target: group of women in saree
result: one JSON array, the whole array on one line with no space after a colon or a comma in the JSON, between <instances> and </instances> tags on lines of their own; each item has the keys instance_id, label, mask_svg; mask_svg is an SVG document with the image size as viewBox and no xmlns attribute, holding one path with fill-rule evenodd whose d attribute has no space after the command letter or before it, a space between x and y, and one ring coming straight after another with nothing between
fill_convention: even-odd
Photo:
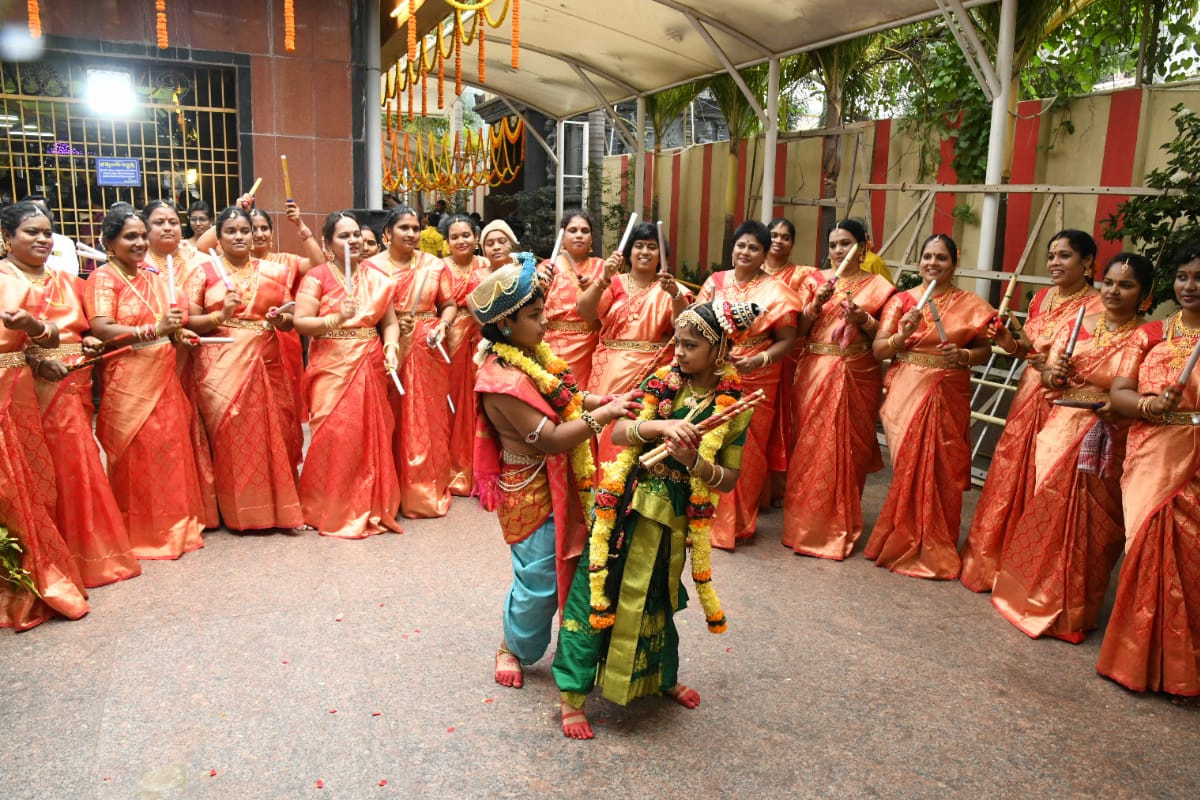
<instances>
[{"instance_id":1,"label":"group of women in saree","mask_svg":"<svg viewBox=\"0 0 1200 800\"><path fill-rule=\"evenodd\" d=\"M901 575L962 580L1027 634L1078 641L1096 625L1111 571L1124 548L1126 555L1100 669L1130 688L1200 694L1200 615L1187 609L1200 581L1193 438L1200 427L1196 386L1174 384L1200 328L1200 253L1177 257L1179 313L1144 326L1138 312L1153 283L1144 258L1125 252L1106 267L1102 291L1092 285L1096 245L1086 233L1065 229L1050 240L1047 267L1053 284L1032 297L1023 329L1014 335L986 301L953 285L958 249L946 235L931 236L920 250L921 285L902 292L863 265L869 250L864 227L847 219L830 230L828 269L798 266L789 259L794 230L787 220L743 223L733 234L732 269L712 274L695 293L672 276L656 228L637 224L619 253L593 258L592 217L578 209L563 216L561 251L541 265L546 345L569 366L579 387L598 396L621 396L673 362L678 317L692 302L749 303L761 310L729 347L727 361L745 392L765 392L739 444L739 478L716 505L710 543L730 551L754 535L760 510L783 505L783 543L800 554L844 560L863 533L862 493L867 475L883 466L875 425L881 419L895 475L864 554ZM178 211L160 200L140 212L118 203L103 224L109 260L85 282L45 270L49 219L24 203L5 208L0 341L0 442L7 474L0 502L8 580L0 582L0 625L28 629L55 611L73 618L86 612L86 588L137 575L139 558L175 558L202 545L204 528L315 530L352 539L402 528L398 519L443 515L453 496L472 492L477 402L475 352L482 336L466 299L493 271L528 259L503 221L480 230L468 216L451 216L442 223L451 255L443 260L419 250L419 215L403 205L390 209L380 237L348 213L331 214L316 237L289 205L305 254L274 253L270 218L245 204L225 209L194 245L184 241ZM969 484L970 367L987 361L994 345L1027 361L966 544L958 550L962 492ZM92 440L91 365L101 364L102 400ZM610 424L593 453L600 465L620 455ZM311 426L311 443L303 453L303 420ZM305 367L299 336L310 338Z\"/></svg>"}]
</instances>

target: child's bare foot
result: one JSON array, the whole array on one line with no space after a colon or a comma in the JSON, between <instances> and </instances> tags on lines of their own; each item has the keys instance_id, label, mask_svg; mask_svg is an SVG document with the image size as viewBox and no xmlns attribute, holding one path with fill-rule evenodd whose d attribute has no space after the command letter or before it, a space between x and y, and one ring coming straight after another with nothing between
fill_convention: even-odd
<instances>
[{"instance_id":1,"label":"child's bare foot","mask_svg":"<svg viewBox=\"0 0 1200 800\"><path fill-rule=\"evenodd\" d=\"M594 738L594 733L583 709L577 709L563 701L561 705L562 726L564 735L569 738L583 740Z\"/></svg>"},{"instance_id":2,"label":"child's bare foot","mask_svg":"<svg viewBox=\"0 0 1200 800\"><path fill-rule=\"evenodd\" d=\"M678 683L666 692L667 695L683 706L690 709L697 708L700 704L700 695L694 690L681 683Z\"/></svg>"},{"instance_id":3,"label":"child's bare foot","mask_svg":"<svg viewBox=\"0 0 1200 800\"><path fill-rule=\"evenodd\" d=\"M519 661L503 643L495 655L495 671L494 676L496 683L513 688L523 688L523 670Z\"/></svg>"}]
</instances>

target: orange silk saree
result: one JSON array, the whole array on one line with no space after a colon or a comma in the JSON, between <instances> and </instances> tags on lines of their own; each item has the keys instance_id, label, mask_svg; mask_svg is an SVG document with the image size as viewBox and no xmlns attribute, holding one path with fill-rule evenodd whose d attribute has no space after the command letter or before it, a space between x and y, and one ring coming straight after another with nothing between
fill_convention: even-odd
<instances>
[{"instance_id":1,"label":"orange silk saree","mask_svg":"<svg viewBox=\"0 0 1200 800\"><path fill-rule=\"evenodd\" d=\"M593 365L593 355L598 342L599 323L585 320L578 314L577 307L581 279L596 280L603 275L603 259L592 257L574 266L566 253L561 253L556 264L545 261L538 267L549 266L553 269L553 277L546 291L544 310L548 325L544 340L556 355L566 360L580 387L589 386Z\"/></svg>"},{"instance_id":2,"label":"orange silk saree","mask_svg":"<svg viewBox=\"0 0 1200 800\"><path fill-rule=\"evenodd\" d=\"M869 273L850 279L840 279L834 295L825 305L811 328L796 369L794 383L783 388L796 412L796 439L788 469L782 542L799 554L842 560L849 556L863 529L861 498L867 475L883 468L875 427L882 398L883 372L871 351L871 342L857 326L845 326L840 302L848 293L858 307L877 319L894 288L884 277ZM811 296L830 275L816 272L808 291Z\"/></svg>"},{"instance_id":3,"label":"orange silk saree","mask_svg":"<svg viewBox=\"0 0 1200 800\"><path fill-rule=\"evenodd\" d=\"M772 429L782 367L779 361L741 376L744 393L748 394L758 389L764 389L767 398L755 407L742 452L741 470L735 488L721 497L711 533L712 546L732 550L738 541L750 538L756 531L760 498L767 484L768 468L766 448ZM713 273L705 282L696 299L701 303L716 299L756 303L764 310L746 333L742 342L731 348L730 356L753 357L769 348L774 340L773 332L780 328L795 327L797 314L801 306L799 296L780 281L763 275L740 286L735 284L733 270Z\"/></svg>"},{"instance_id":4,"label":"orange silk saree","mask_svg":"<svg viewBox=\"0 0 1200 800\"><path fill-rule=\"evenodd\" d=\"M124 517L134 555L142 559L174 559L203 545L203 506L192 448L192 416L197 413L185 396L176 371L174 347L169 343L160 343L106 360L103 370L102 399L95 432L107 455L108 472L115 499ZM138 326L155 323L169 308L166 279L142 267L131 281L126 279L115 265L107 264L97 269L85 284L84 302L89 319L104 315L120 325Z\"/></svg>"},{"instance_id":5,"label":"orange silk saree","mask_svg":"<svg viewBox=\"0 0 1200 800\"><path fill-rule=\"evenodd\" d=\"M892 482L864 553L878 565L908 576L936 579L955 579L960 573L958 546L963 491L969 486L970 455L968 437L970 414L970 370L950 367L940 352L938 333L926 307L920 325L908 342L909 350L895 359L885 378L887 393L880 413L893 466ZM936 299L948 340L963 348L982 335L995 310L975 294L955 288ZM895 330L901 316L916 305L922 286L893 296L884 307L882 325Z\"/></svg>"},{"instance_id":6,"label":"orange silk saree","mask_svg":"<svg viewBox=\"0 0 1200 800\"><path fill-rule=\"evenodd\" d=\"M449 371L450 395L456 408L450 419L449 453L450 457L450 490L453 495L469 497L473 484L472 464L475 433L476 405L475 384L476 366L473 359L481 334L467 304L467 297L489 272L489 261L481 256L475 256L469 269L458 268L451 257L445 259L452 295L457 308L457 314L443 344L451 360Z\"/></svg>"},{"instance_id":7,"label":"orange silk saree","mask_svg":"<svg viewBox=\"0 0 1200 800\"><path fill-rule=\"evenodd\" d=\"M961 583L972 591L985 592L992 589L1001 552L1007 539L1033 496L1036 439L1050 409L1045 400L1039 371L1028 365L1022 374L1007 414L1003 431L994 449L994 453L977 507L987 513L976 513L961 554L962 564ZM1056 304L1057 288L1049 287L1038 293L1030 304L1024 330L1034 346L1033 353L1046 354L1060 331L1072 328L1080 306L1086 306L1089 313L1099 313L1103 308L1098 294L1083 295Z\"/></svg>"},{"instance_id":8,"label":"orange silk saree","mask_svg":"<svg viewBox=\"0 0 1200 800\"><path fill-rule=\"evenodd\" d=\"M788 469L788 460L796 441L797 409L793 406L794 399L790 390L794 382L798 363L804 352L804 337L798 337L796 347L781 360L780 387L773 427L767 446L768 467L772 473L785 473ZM776 272L768 272L769 276L784 283L798 295L800 304L798 310L802 310L811 300L812 285L810 279L821 274L816 267L798 265L789 263Z\"/></svg>"},{"instance_id":9,"label":"orange silk saree","mask_svg":"<svg viewBox=\"0 0 1200 800\"><path fill-rule=\"evenodd\" d=\"M283 360L279 335L265 320L269 310L291 300L291 273L287 265L251 258L239 270L226 265L244 301L234 311L234 316L210 335L235 339L234 343L200 346L193 354L198 406L211 441L217 500L225 526L233 531L295 527L303 524L295 467L301 456L303 438L286 367ZM204 283L199 294L191 298L206 314L221 310L227 290L210 261L204 264Z\"/></svg>"},{"instance_id":10,"label":"orange silk saree","mask_svg":"<svg viewBox=\"0 0 1200 800\"><path fill-rule=\"evenodd\" d=\"M395 286L389 275L363 261L354 278L355 296L359 303L359 313L330 334L312 339L303 384L310 412L311 440L301 475L299 491L305 522L327 537L360 538L387 531L403 532L395 518L400 508L400 489L392 453L393 421L388 404L388 392L395 392L384 369L382 345L375 328L394 301ZM337 313L345 296L344 281L326 264L310 270L302 280L298 292L318 299L321 316Z\"/></svg>"}]
</instances>

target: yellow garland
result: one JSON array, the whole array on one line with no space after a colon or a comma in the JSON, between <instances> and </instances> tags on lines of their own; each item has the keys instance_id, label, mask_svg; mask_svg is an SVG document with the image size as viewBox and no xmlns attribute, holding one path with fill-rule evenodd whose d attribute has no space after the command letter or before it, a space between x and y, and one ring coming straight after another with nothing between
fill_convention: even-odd
<instances>
[{"instance_id":1,"label":"yellow garland","mask_svg":"<svg viewBox=\"0 0 1200 800\"><path fill-rule=\"evenodd\" d=\"M490 350L496 355L519 369L531 378L542 395L548 398L558 393L563 385L556 373L561 374L569 369L567 362L555 355L548 345L542 341L535 351L536 361L514 346L501 343L492 343ZM596 472L589 437L571 449L571 466L586 519L591 513L594 498L592 494L592 480ZM564 422L580 418L583 408L582 395L577 391L573 391L571 400L559 413Z\"/></svg>"},{"instance_id":2,"label":"yellow garland","mask_svg":"<svg viewBox=\"0 0 1200 800\"><path fill-rule=\"evenodd\" d=\"M615 615L611 610L611 601L605 593L605 583L608 576L609 542L615 526L617 512L615 508L597 507L589 541L589 574L592 612L589 618L590 625L597 630L610 627L615 623ZM723 634L727 629L727 621L711 581L712 576L710 535L712 518L689 519L688 533L692 546L692 576L710 632ZM603 477L601 488L618 496L623 494L626 480L638 462L642 446L623 447L616 459L601 466ZM702 435L698 455L712 464L731 429L728 421ZM695 506L711 503L715 511L720 493L695 475L691 475L689 482L691 494L689 502ZM637 419L647 421L657 418L659 400L648 392L642 397L643 407ZM721 381L738 381L737 372L730 365L720 377ZM659 369L654 376L665 381L672 368L668 366ZM723 395L718 398L717 405L722 408L734 402L732 397Z\"/></svg>"}]
</instances>

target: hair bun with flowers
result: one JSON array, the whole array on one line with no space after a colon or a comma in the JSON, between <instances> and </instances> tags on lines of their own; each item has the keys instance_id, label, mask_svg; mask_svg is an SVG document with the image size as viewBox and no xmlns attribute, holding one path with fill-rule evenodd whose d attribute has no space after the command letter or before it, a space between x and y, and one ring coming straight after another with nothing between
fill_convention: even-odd
<instances>
[{"instance_id":1,"label":"hair bun with flowers","mask_svg":"<svg viewBox=\"0 0 1200 800\"><path fill-rule=\"evenodd\" d=\"M743 338L755 320L762 312L762 308L756 303L744 302L714 301L713 308L717 321L727 337L736 342Z\"/></svg>"}]
</instances>

